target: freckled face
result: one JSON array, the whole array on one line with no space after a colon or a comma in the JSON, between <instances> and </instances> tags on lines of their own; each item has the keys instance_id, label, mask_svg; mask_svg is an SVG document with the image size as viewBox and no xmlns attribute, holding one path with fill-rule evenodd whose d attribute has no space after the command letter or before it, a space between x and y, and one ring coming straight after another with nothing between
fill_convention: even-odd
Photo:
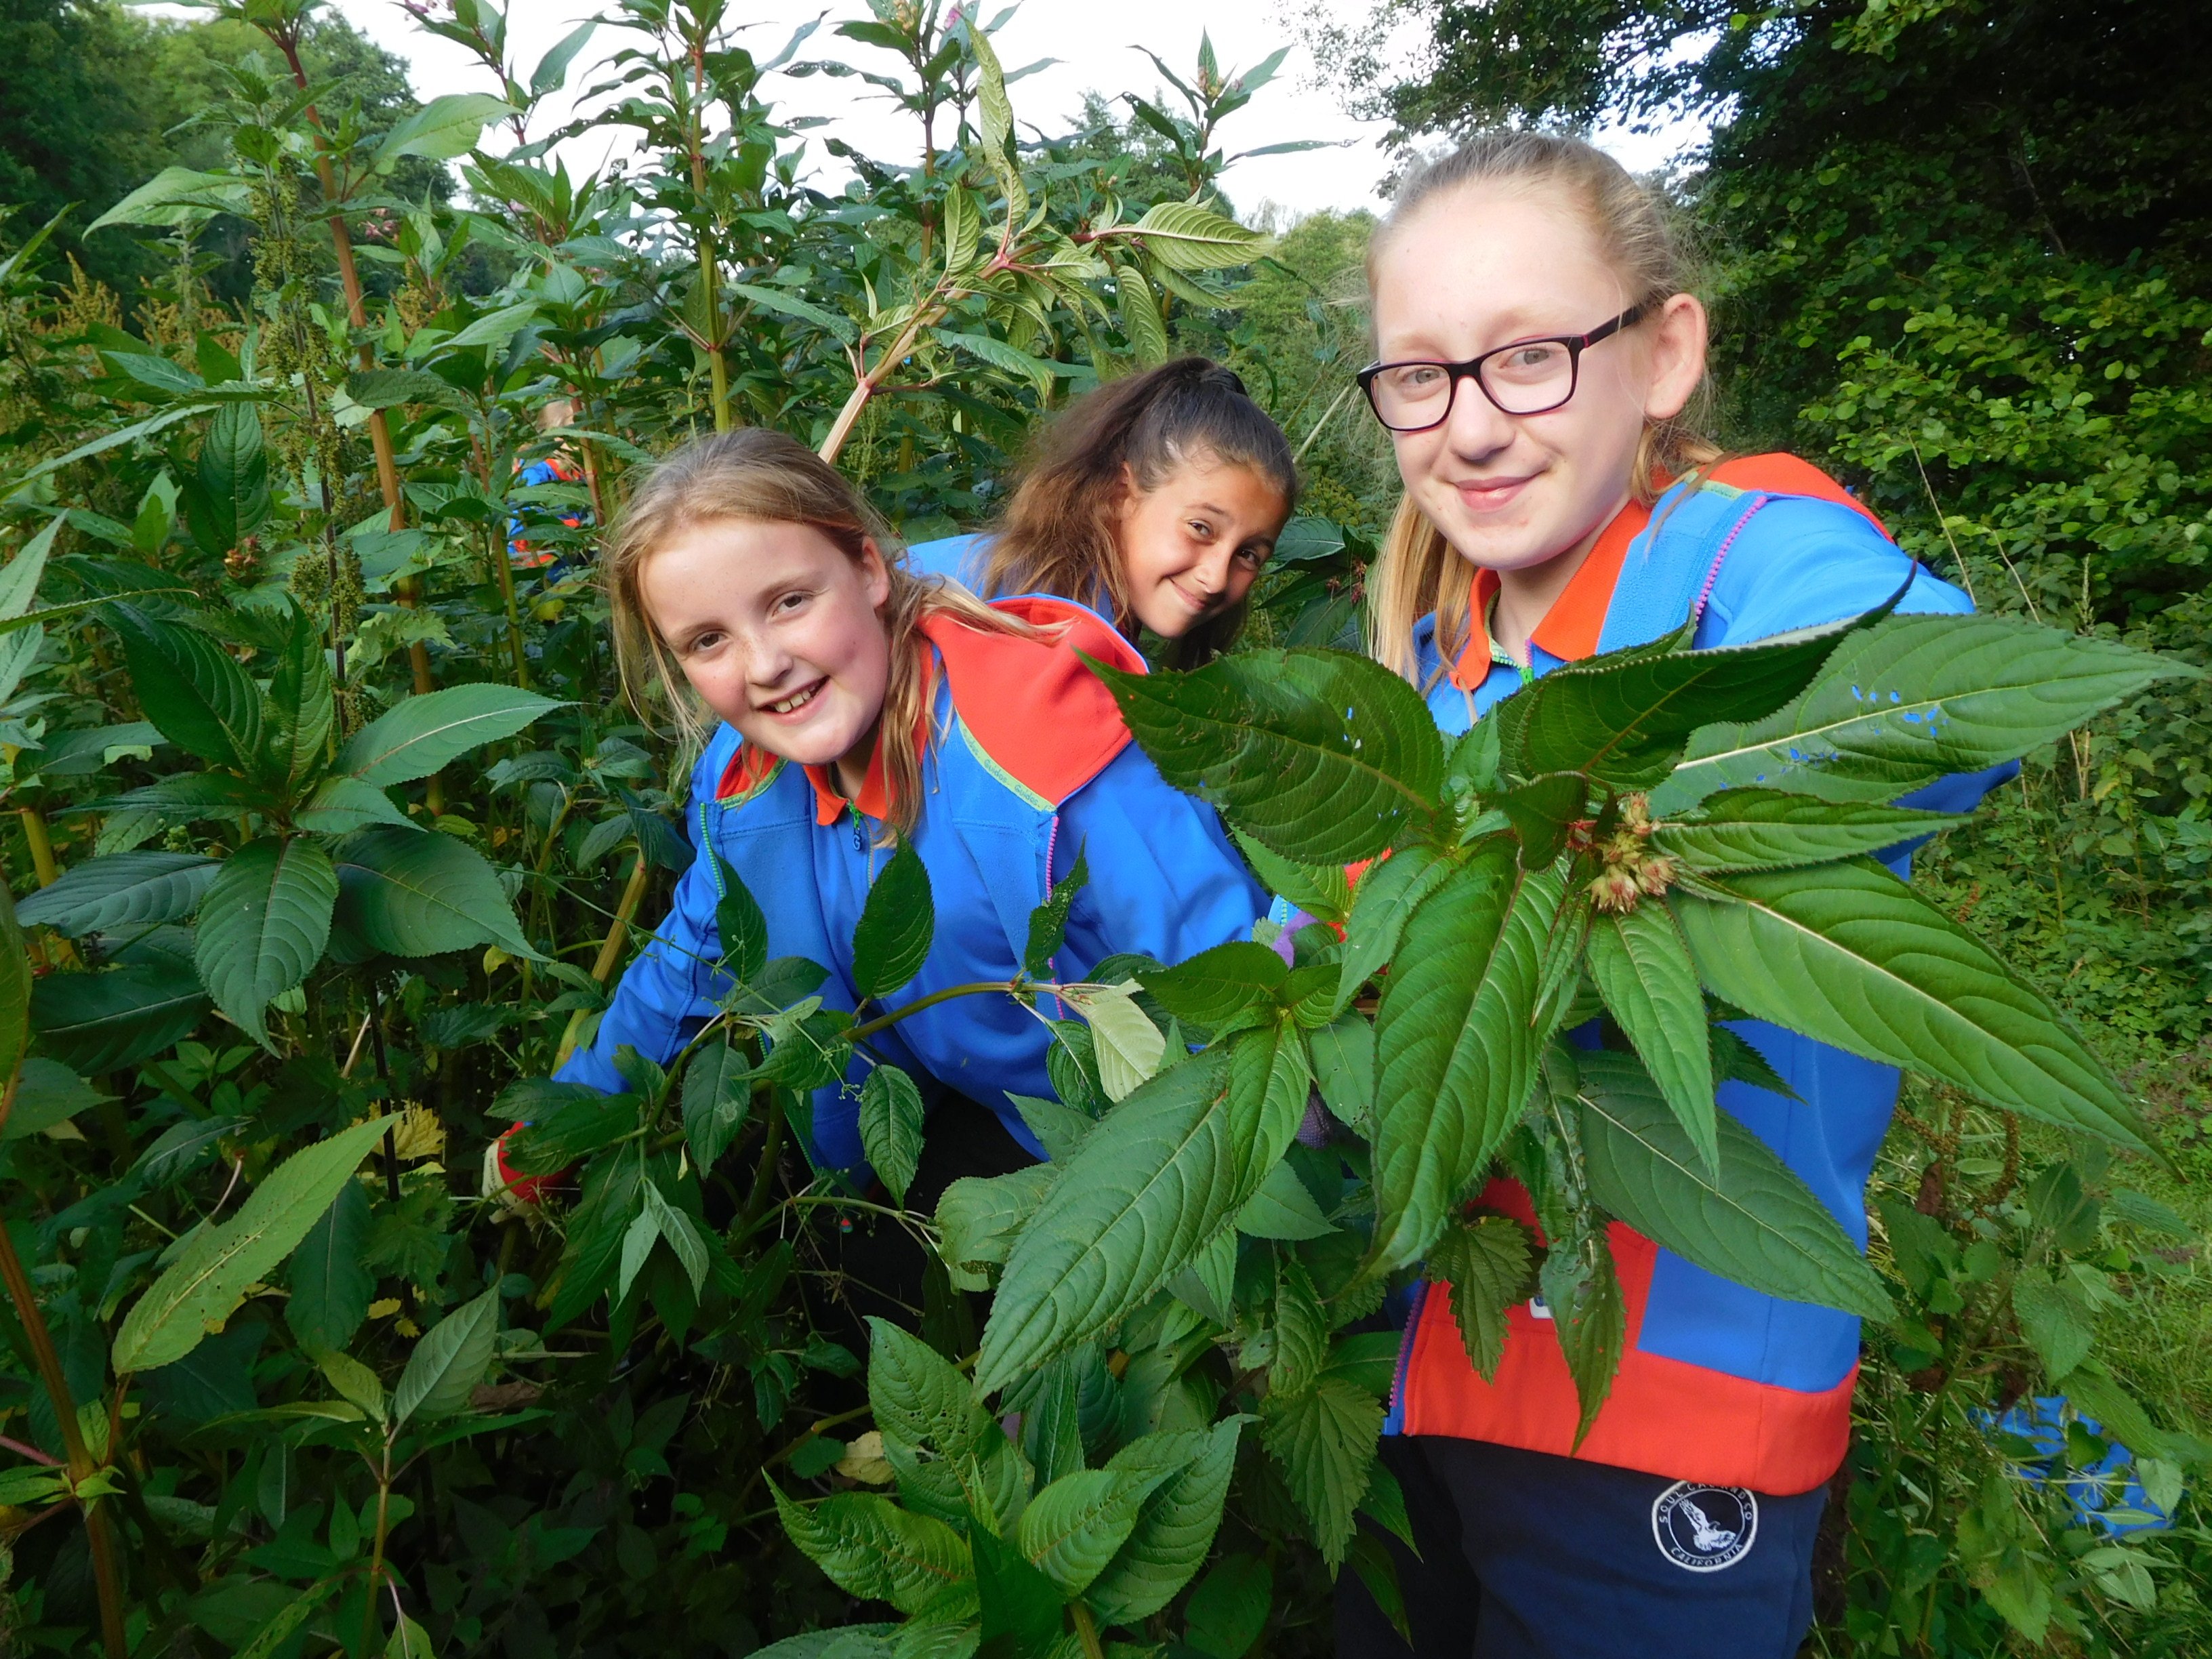
<instances>
[{"instance_id":1,"label":"freckled face","mask_svg":"<svg viewBox=\"0 0 2212 1659\"><path fill-rule=\"evenodd\" d=\"M703 702L749 742L794 763L832 766L847 760L863 770L874 741L889 678L889 642L878 610L889 597L889 574L872 542L857 562L811 526L726 518L694 523L650 556L641 574L641 594L650 619Z\"/></svg>"},{"instance_id":2,"label":"freckled face","mask_svg":"<svg viewBox=\"0 0 2212 1659\"><path fill-rule=\"evenodd\" d=\"M1139 623L1164 639L1176 639L1243 600L1270 554L1289 514L1289 504L1272 482L1249 465L1202 454L1181 463L1155 489L1139 492L1132 482L1122 498L1115 530L1131 604Z\"/></svg>"}]
</instances>

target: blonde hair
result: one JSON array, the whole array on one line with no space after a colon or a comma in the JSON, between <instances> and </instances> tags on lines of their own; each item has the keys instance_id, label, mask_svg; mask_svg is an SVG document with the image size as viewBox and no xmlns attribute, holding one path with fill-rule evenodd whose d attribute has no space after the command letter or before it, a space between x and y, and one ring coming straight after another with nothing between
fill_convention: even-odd
<instances>
[{"instance_id":1,"label":"blonde hair","mask_svg":"<svg viewBox=\"0 0 2212 1659\"><path fill-rule=\"evenodd\" d=\"M873 543L890 575L890 593L878 611L888 637L890 668L878 737L892 829L910 836L921 807L921 750L929 688L927 667L931 647L921 628L931 617L945 615L981 631L1014 634L1034 632L948 583L915 574L903 563L903 548L885 521L833 467L794 440L769 428L749 428L691 440L654 466L627 501L612 531L604 562L618 669L626 698L645 717L655 694L665 702L694 751L712 734L713 718L691 690L673 653L653 624L641 594L642 573L650 558L685 530L701 522L729 520L804 525L820 533L857 564Z\"/></svg>"},{"instance_id":2,"label":"blonde hair","mask_svg":"<svg viewBox=\"0 0 2212 1659\"><path fill-rule=\"evenodd\" d=\"M1583 212L1634 304L1658 301L1692 286L1691 259L1657 196L1605 152L1579 139L1550 133L1500 130L1477 134L1455 150L1411 173L1397 189L1389 214L1370 240L1366 268L1370 297L1390 237L1425 204L1462 185L1495 184L1559 191ZM1446 661L1468 627L1475 571L1407 497L1402 495L1367 583L1369 653L1409 681L1419 677L1413 629L1422 617L1434 611L1438 656ZM1682 411L1669 420L1647 422L1636 453L1631 487L1634 500L1648 507L1672 480L1717 462L1722 453L1705 434L1711 384L1703 380Z\"/></svg>"}]
</instances>

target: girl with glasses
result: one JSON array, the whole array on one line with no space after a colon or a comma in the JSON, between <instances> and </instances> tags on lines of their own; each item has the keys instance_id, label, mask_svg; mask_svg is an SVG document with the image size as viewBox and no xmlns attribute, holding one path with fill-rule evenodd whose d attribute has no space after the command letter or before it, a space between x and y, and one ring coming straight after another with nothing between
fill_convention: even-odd
<instances>
[{"instance_id":1,"label":"girl with glasses","mask_svg":"<svg viewBox=\"0 0 2212 1659\"><path fill-rule=\"evenodd\" d=\"M1583 142L1549 134L1489 133L1410 178L1368 258L1378 360L1359 376L1375 415L1391 433L1406 491L1369 587L1371 653L1413 682L1447 732L1462 732L1505 696L1559 665L1656 639L1694 618L1697 648L1735 645L1863 613L1904 589L1903 611L1965 611L1967 597L1914 567L1867 511L1809 463L1779 454L1725 462L1699 432L1709 320L1658 203L1613 160ZM1794 1656L1812 1618L1809 1564L1825 1492L1848 1441L1859 1333L1851 1316L1764 1296L1709 1274L1616 1224L1612 1232L1627 1310L1626 1354L1607 1401L1578 1446L1577 1395L1541 1300L1510 1310L1510 1338L1492 1381L1474 1370L1444 1297L1416 1287L1393 1392L1383 1455L1402 1485L1419 1557L1378 1533L1395 1562L1417 1654L1601 1659L1690 1650L1773 1659ZM1717 1099L1789 1163L1856 1238L1865 1239L1863 1188L1898 1094L1897 1073L1771 1026L1737 1025L1798 1098L1727 1082ZM1408 1651L1363 1586L1349 1574L1340 1583L1337 1651L1348 1659ZM1945 780L1911 804L1966 810L1998 775ZM1534 1225L1528 1194L1502 1177L1479 1200Z\"/></svg>"}]
</instances>

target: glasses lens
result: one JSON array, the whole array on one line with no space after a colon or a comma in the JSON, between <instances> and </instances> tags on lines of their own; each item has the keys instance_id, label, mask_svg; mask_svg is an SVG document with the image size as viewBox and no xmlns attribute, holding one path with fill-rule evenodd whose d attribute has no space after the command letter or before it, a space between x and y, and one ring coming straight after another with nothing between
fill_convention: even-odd
<instances>
[{"instance_id":1,"label":"glasses lens","mask_svg":"<svg viewBox=\"0 0 2212 1659\"><path fill-rule=\"evenodd\" d=\"M1452 379L1447 368L1439 363L1391 364L1375 376L1370 392L1377 415L1385 425L1396 429L1419 428L1443 420L1451 398Z\"/></svg>"},{"instance_id":2,"label":"glasses lens","mask_svg":"<svg viewBox=\"0 0 2212 1659\"><path fill-rule=\"evenodd\" d=\"M1556 342L1534 342L1512 348L1485 360L1480 371L1486 390L1502 410L1516 414L1544 412L1567 401L1573 387L1574 372L1572 355L1565 344Z\"/></svg>"}]
</instances>

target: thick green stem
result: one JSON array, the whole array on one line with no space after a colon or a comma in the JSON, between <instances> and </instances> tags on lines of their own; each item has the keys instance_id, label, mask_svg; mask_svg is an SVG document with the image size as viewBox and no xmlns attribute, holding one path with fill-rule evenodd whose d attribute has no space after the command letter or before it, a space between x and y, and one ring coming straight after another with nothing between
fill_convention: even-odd
<instances>
[{"instance_id":1,"label":"thick green stem","mask_svg":"<svg viewBox=\"0 0 2212 1659\"><path fill-rule=\"evenodd\" d=\"M1095 1619L1087 1607L1079 1601L1071 1606L1076 1630L1087 1659L1103 1659L1103 1651Z\"/></svg>"},{"instance_id":2,"label":"thick green stem","mask_svg":"<svg viewBox=\"0 0 2212 1659\"><path fill-rule=\"evenodd\" d=\"M1020 988L1018 981L985 981L960 984L928 994L872 1020L852 1027L847 1034L849 1039L858 1041L929 1007L963 996L996 993L1011 994Z\"/></svg>"},{"instance_id":3,"label":"thick green stem","mask_svg":"<svg viewBox=\"0 0 2212 1659\"><path fill-rule=\"evenodd\" d=\"M372 1554L368 1576L360 1650L366 1655L374 1651L377 1622L376 1599L378 1585L382 1574L389 1528L389 1499L392 1484L392 1441L387 1438L381 1468L378 1471L379 1486L376 1522Z\"/></svg>"}]
</instances>

